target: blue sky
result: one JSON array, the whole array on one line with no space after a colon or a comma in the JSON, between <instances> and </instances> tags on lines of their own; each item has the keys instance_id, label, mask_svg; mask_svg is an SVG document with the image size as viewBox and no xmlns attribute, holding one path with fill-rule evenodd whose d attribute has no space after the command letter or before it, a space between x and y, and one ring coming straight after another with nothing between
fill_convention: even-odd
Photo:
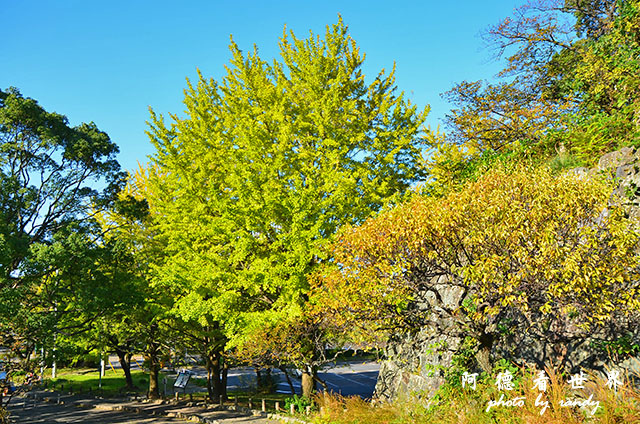
<instances>
[{"instance_id":1,"label":"blue sky","mask_svg":"<svg viewBox=\"0 0 640 424\"><path fill-rule=\"evenodd\" d=\"M149 105L162 114L181 112L185 78L194 78L198 67L206 77L220 79L230 58L228 47L230 33L242 50L249 50L256 44L263 59L272 58L278 54L278 40L285 24L299 37L306 37L310 30L317 34L324 34L325 26L336 22L340 13L357 43L367 56L364 67L365 74L372 79L382 68L390 69L395 61L397 66L396 83L419 106L432 105L428 125L437 126L450 108L439 96L461 80L491 79L501 69L480 37L481 32L512 12L523 0L499 0L483 2L477 0L404 2L360 1L244 1L86 1L36 1L0 0L2 50L0 70L0 88L17 87L24 96L35 98L45 109L66 115L72 125L93 121L120 146L119 160L124 169L134 169L138 162L145 163L153 148L145 134Z\"/></svg>"}]
</instances>

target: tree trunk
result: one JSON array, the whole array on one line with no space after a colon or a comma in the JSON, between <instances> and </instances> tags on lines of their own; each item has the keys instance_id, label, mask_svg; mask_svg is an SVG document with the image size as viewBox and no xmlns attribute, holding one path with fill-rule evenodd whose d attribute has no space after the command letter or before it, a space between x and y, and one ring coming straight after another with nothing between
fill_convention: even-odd
<instances>
[{"instance_id":1,"label":"tree trunk","mask_svg":"<svg viewBox=\"0 0 640 424\"><path fill-rule=\"evenodd\" d=\"M263 385L266 390L267 393L272 393L274 389L273 384L272 370L271 368L267 368L265 377L263 379Z\"/></svg>"},{"instance_id":2,"label":"tree trunk","mask_svg":"<svg viewBox=\"0 0 640 424\"><path fill-rule=\"evenodd\" d=\"M483 333L478 340L479 340L480 344L478 352L476 354L476 359L478 364L483 371L489 373L492 371L492 366L490 358L490 354L494 338L492 334Z\"/></svg>"},{"instance_id":3,"label":"tree trunk","mask_svg":"<svg viewBox=\"0 0 640 424\"><path fill-rule=\"evenodd\" d=\"M302 378L301 382L302 390L302 396L310 398L315 390L315 385L314 374L313 370L305 369L302 373Z\"/></svg>"},{"instance_id":4,"label":"tree trunk","mask_svg":"<svg viewBox=\"0 0 640 424\"><path fill-rule=\"evenodd\" d=\"M221 378L221 393L224 397L226 400L227 396L227 384L228 374L229 368L226 360L224 360L223 364L223 368Z\"/></svg>"},{"instance_id":5,"label":"tree trunk","mask_svg":"<svg viewBox=\"0 0 640 424\"><path fill-rule=\"evenodd\" d=\"M150 365L149 378L149 388L148 397L151 399L159 399L160 397L158 379L159 381L159 373L160 367L156 365Z\"/></svg>"},{"instance_id":6,"label":"tree trunk","mask_svg":"<svg viewBox=\"0 0 640 424\"><path fill-rule=\"evenodd\" d=\"M259 367L255 367L256 379L256 388L258 392L260 392L263 385L263 379L261 373L261 371Z\"/></svg>"},{"instance_id":7,"label":"tree trunk","mask_svg":"<svg viewBox=\"0 0 640 424\"><path fill-rule=\"evenodd\" d=\"M226 398L226 372L221 372L220 362L221 364L221 356L218 351L211 356L207 356L206 364L207 368L207 388L209 396L213 401L217 401L221 395ZM223 375L224 377L224 386L223 383Z\"/></svg>"},{"instance_id":8,"label":"tree trunk","mask_svg":"<svg viewBox=\"0 0 640 424\"><path fill-rule=\"evenodd\" d=\"M220 396L224 396L224 392L222 388L221 375L221 358L219 353L216 353L214 357L213 363L212 374L214 394L217 400Z\"/></svg>"},{"instance_id":9,"label":"tree trunk","mask_svg":"<svg viewBox=\"0 0 640 424\"><path fill-rule=\"evenodd\" d=\"M149 380L148 397L151 399L156 399L160 398L159 383L159 372L161 368L161 365L158 353L160 347L154 344L155 345L146 351L145 356L145 360L149 367Z\"/></svg>"},{"instance_id":10,"label":"tree trunk","mask_svg":"<svg viewBox=\"0 0 640 424\"><path fill-rule=\"evenodd\" d=\"M207 380L207 388L208 396L212 402L216 401L213 385L213 363L210 357L207 354L206 358Z\"/></svg>"},{"instance_id":11,"label":"tree trunk","mask_svg":"<svg viewBox=\"0 0 640 424\"><path fill-rule=\"evenodd\" d=\"M126 351L116 348L115 350L119 360L121 366L125 375L126 387L129 390L134 390L134 387L131 374L130 367L130 355Z\"/></svg>"},{"instance_id":12,"label":"tree trunk","mask_svg":"<svg viewBox=\"0 0 640 424\"><path fill-rule=\"evenodd\" d=\"M278 368L283 372L284 375L290 388L290 390L292 395L295 395L296 393L295 389L292 383L292 381L285 367L283 366Z\"/></svg>"},{"instance_id":13,"label":"tree trunk","mask_svg":"<svg viewBox=\"0 0 640 424\"><path fill-rule=\"evenodd\" d=\"M319 378L318 374L317 376L317 371L314 371L313 377L315 382L317 382L323 388L325 392L328 392L328 387L325 381Z\"/></svg>"}]
</instances>

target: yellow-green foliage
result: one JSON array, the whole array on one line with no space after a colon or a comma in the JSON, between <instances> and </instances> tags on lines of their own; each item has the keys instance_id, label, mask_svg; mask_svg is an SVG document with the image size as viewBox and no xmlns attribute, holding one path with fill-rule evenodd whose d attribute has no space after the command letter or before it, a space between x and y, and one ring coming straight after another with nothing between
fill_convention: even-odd
<instances>
[{"instance_id":1,"label":"yellow-green foliage","mask_svg":"<svg viewBox=\"0 0 640 424\"><path fill-rule=\"evenodd\" d=\"M615 315L640 310L638 295L638 234L620 207L610 204L611 186L603 178L581 179L570 173L554 176L550 170L543 168L533 169L518 165L511 168L497 167L461 190L442 197L417 196L410 201L367 221L361 226L346 230L333 250L338 266L326 269L319 277L318 295L324 307L335 309L343 319L355 321L366 320L384 325L403 318L403 309L416 291L436 275L450 275L470 292L477 308L469 307L467 314L473 321L480 322L509 308L531 320L568 318L585 330L590 326L610 321Z\"/></svg>"}]
</instances>

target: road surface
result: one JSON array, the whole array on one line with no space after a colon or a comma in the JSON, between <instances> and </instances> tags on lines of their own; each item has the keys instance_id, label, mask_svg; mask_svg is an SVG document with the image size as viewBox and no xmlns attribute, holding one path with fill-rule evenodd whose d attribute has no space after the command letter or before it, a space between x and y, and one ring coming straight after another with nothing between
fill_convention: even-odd
<instances>
[{"instance_id":1,"label":"road surface","mask_svg":"<svg viewBox=\"0 0 640 424\"><path fill-rule=\"evenodd\" d=\"M326 382L330 391L347 396L356 395L366 398L372 397L380 368L379 364L373 361L358 361L360 362L340 363L319 373L319 377ZM228 383L227 387L230 391L239 390L245 390L250 387L255 387L256 381L255 369L248 367L232 368L228 375ZM278 379L277 388L277 393L290 393L290 389L285 377L281 371L275 369L271 372ZM203 366L194 365L190 370L195 378L206 378L206 371ZM119 369L118 357L112 355L109 359L110 364L107 369L114 368ZM190 382L187 392L196 392L206 390ZM292 382L298 395L301 389L300 380L291 376ZM138 369L142 363L142 359L138 357L137 361L132 361L132 369ZM168 394L172 394L172 388L167 386ZM160 382L162 391L164 385Z\"/></svg>"}]
</instances>

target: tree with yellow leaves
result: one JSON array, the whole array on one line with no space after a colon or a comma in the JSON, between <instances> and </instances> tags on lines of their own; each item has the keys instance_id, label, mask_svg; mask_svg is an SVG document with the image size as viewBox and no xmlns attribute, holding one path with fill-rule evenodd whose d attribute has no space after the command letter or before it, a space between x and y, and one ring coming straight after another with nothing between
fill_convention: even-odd
<instances>
[{"instance_id":1,"label":"tree with yellow leaves","mask_svg":"<svg viewBox=\"0 0 640 424\"><path fill-rule=\"evenodd\" d=\"M553 347L583 339L588 335L612 339L632 329L640 311L640 262L637 254L640 238L635 224L629 221L622 207L610 203L611 185L599 178L581 179L570 173L555 177L548 169L515 165L510 168L498 167L459 191L442 197L420 196L343 233L334 247L335 265L326 268L318 275L317 300L339 319L377 329L413 329L428 325L438 325L438 319L446 314L478 342L478 363L486 370L490 370L489 353L502 336L500 329L508 325L517 336L527 333ZM438 292L433 288L444 283L459 290L460 302L448 308L443 300L431 308L415 308L422 294ZM567 360L560 355L555 361Z\"/></svg>"}]
</instances>

